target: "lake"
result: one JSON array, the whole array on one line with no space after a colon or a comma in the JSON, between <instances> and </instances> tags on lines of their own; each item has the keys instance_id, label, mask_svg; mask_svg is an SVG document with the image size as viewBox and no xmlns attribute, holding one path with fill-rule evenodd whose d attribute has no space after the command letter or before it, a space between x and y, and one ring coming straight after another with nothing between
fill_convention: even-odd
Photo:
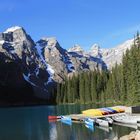
<instances>
[{"instance_id":1,"label":"lake","mask_svg":"<svg viewBox=\"0 0 140 140\"><path fill-rule=\"evenodd\" d=\"M60 122L48 122L48 115L58 115L74 113L80 113L81 111L82 110L90 108L94 108L96 107L93 105L60 105L58 106L48 106L28 107L6 108L1 108L0 111L0 140L102 140L107 139L111 140L116 136L121 136L129 133L135 129L131 128L114 125L112 129L107 129L96 127L95 126L95 130L91 130L87 128L84 124L74 123L70 126L67 125Z\"/></svg>"}]
</instances>

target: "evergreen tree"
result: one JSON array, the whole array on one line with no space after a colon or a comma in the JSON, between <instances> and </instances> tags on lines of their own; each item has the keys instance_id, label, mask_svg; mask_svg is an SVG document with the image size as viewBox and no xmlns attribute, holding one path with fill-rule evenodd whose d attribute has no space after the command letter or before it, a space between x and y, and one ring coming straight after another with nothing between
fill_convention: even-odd
<instances>
[{"instance_id":1,"label":"evergreen tree","mask_svg":"<svg viewBox=\"0 0 140 140\"><path fill-rule=\"evenodd\" d=\"M97 94L96 90L97 82L97 76L96 71L91 71L90 74L90 82L91 80L90 85L90 89L91 97L91 101L94 102L97 100Z\"/></svg>"},{"instance_id":2,"label":"evergreen tree","mask_svg":"<svg viewBox=\"0 0 140 140\"><path fill-rule=\"evenodd\" d=\"M85 94L84 96L85 92L84 94L85 88L84 82L85 83L83 76L84 78L84 74L82 72L79 77L79 91L80 101L81 103L85 103Z\"/></svg>"},{"instance_id":3,"label":"evergreen tree","mask_svg":"<svg viewBox=\"0 0 140 140\"><path fill-rule=\"evenodd\" d=\"M57 92L56 103L59 104L60 102L61 92L61 88L60 84L57 84Z\"/></svg>"},{"instance_id":4,"label":"evergreen tree","mask_svg":"<svg viewBox=\"0 0 140 140\"><path fill-rule=\"evenodd\" d=\"M86 103L91 102L91 98L90 87L90 79L88 71L87 73L84 73L84 77L85 83L84 81L85 93L85 101Z\"/></svg>"}]
</instances>

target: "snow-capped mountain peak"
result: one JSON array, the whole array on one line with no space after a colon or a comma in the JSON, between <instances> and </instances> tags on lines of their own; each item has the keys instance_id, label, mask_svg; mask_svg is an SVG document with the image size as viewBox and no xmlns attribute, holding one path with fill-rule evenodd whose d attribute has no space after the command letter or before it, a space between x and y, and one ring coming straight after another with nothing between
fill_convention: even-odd
<instances>
[{"instance_id":1,"label":"snow-capped mountain peak","mask_svg":"<svg viewBox=\"0 0 140 140\"><path fill-rule=\"evenodd\" d=\"M67 50L69 51L67 52L83 52L83 50L80 45L76 44L71 48Z\"/></svg>"},{"instance_id":2,"label":"snow-capped mountain peak","mask_svg":"<svg viewBox=\"0 0 140 140\"><path fill-rule=\"evenodd\" d=\"M133 45L134 39L130 39L121 44L113 48L109 49L102 49L101 52L102 58L103 60L106 64L108 68L109 69L110 69L114 66L115 66L116 63L119 64L122 62L122 58L124 53L125 53L127 49L131 49L132 45Z\"/></svg>"},{"instance_id":3,"label":"snow-capped mountain peak","mask_svg":"<svg viewBox=\"0 0 140 140\"><path fill-rule=\"evenodd\" d=\"M49 37L51 38L47 38L48 44L48 46L52 46L52 47L56 45L57 43L57 41L55 37Z\"/></svg>"},{"instance_id":4,"label":"snow-capped mountain peak","mask_svg":"<svg viewBox=\"0 0 140 140\"><path fill-rule=\"evenodd\" d=\"M6 33L13 32L17 30L22 29L22 27L18 26L14 26L9 28L3 33Z\"/></svg>"},{"instance_id":5,"label":"snow-capped mountain peak","mask_svg":"<svg viewBox=\"0 0 140 140\"><path fill-rule=\"evenodd\" d=\"M134 39L130 39L128 40L114 48L115 50L115 48L119 49L123 49L121 48L125 49L128 48L129 50L134 41Z\"/></svg>"},{"instance_id":6,"label":"snow-capped mountain peak","mask_svg":"<svg viewBox=\"0 0 140 140\"><path fill-rule=\"evenodd\" d=\"M99 45L97 44L93 44L89 51L89 54L92 56L97 57L101 57L101 50Z\"/></svg>"},{"instance_id":7,"label":"snow-capped mountain peak","mask_svg":"<svg viewBox=\"0 0 140 140\"><path fill-rule=\"evenodd\" d=\"M92 51L101 49L100 48L100 46L99 45L95 43L95 44L92 45L90 49Z\"/></svg>"}]
</instances>

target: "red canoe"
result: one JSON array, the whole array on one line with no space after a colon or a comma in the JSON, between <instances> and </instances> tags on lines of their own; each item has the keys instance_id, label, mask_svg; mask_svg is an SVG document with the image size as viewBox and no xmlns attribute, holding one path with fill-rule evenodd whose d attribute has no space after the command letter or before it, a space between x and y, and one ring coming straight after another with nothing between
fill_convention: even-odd
<instances>
[{"instance_id":1,"label":"red canoe","mask_svg":"<svg viewBox=\"0 0 140 140\"><path fill-rule=\"evenodd\" d=\"M51 120L55 120L60 119L60 116L48 116L48 119Z\"/></svg>"}]
</instances>

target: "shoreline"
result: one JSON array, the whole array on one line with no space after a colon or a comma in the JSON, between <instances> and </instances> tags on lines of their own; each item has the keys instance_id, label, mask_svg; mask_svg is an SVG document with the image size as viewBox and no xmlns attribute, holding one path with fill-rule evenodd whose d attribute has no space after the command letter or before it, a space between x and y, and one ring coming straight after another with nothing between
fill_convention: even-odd
<instances>
[{"instance_id":1,"label":"shoreline","mask_svg":"<svg viewBox=\"0 0 140 140\"><path fill-rule=\"evenodd\" d=\"M138 130L130 132L128 135L125 135L119 138L116 137L112 140L140 140L140 130Z\"/></svg>"}]
</instances>

